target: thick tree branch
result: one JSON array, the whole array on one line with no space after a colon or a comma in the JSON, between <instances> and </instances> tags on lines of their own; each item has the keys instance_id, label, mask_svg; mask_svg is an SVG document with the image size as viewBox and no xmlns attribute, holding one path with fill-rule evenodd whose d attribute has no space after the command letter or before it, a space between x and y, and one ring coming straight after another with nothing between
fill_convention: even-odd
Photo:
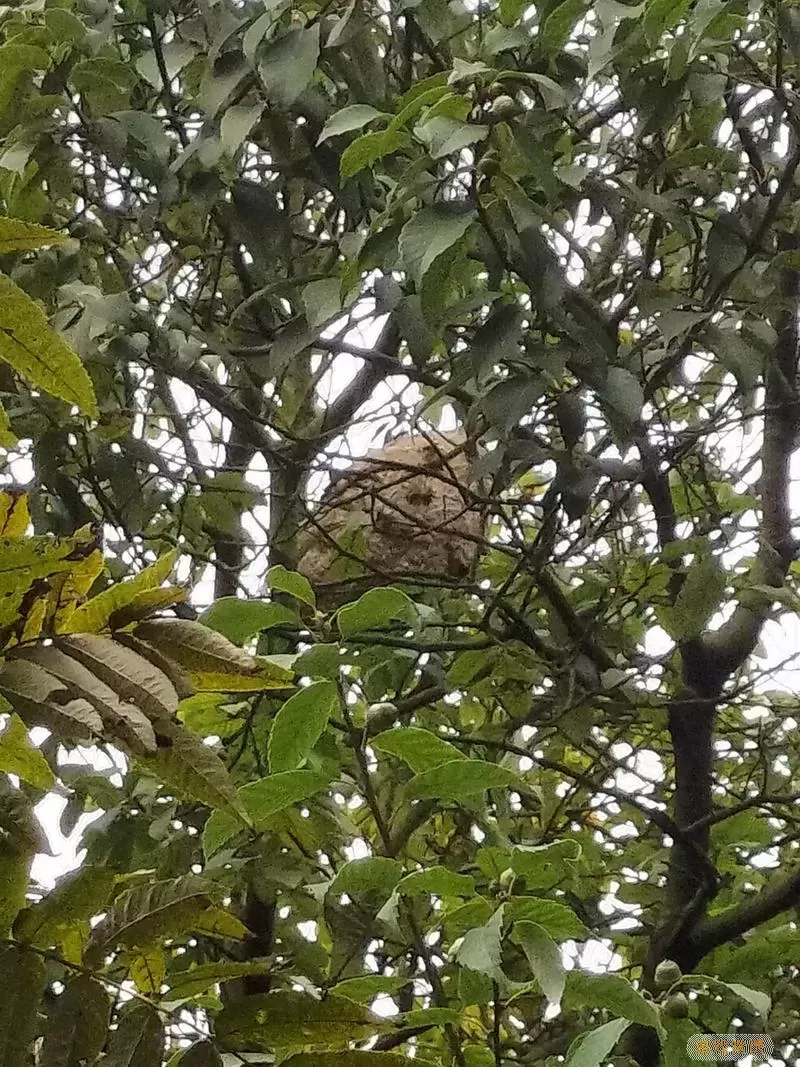
<instances>
[{"instance_id":1,"label":"thick tree branch","mask_svg":"<svg viewBox=\"0 0 800 1067\"><path fill-rule=\"evenodd\" d=\"M797 444L800 421L800 399L798 395L798 299L800 295L800 273L795 268L784 271L782 290L782 307L777 328L778 338L774 355L765 369L763 446L761 450L762 472L760 486L761 511L760 544L752 575L752 584L780 587L795 553L788 494L791 458ZM703 641L705 657L720 686L736 670L740 668L755 647L762 627L772 606L767 601L762 607L741 604L729 622ZM800 237L787 235L779 241L779 252L793 252L800 248Z\"/></svg>"},{"instance_id":2,"label":"thick tree branch","mask_svg":"<svg viewBox=\"0 0 800 1067\"><path fill-rule=\"evenodd\" d=\"M691 938L698 959L731 940L774 918L784 911L800 904L800 866L783 875L775 877L767 886L751 899L744 901L718 914L705 919L694 928Z\"/></svg>"}]
</instances>

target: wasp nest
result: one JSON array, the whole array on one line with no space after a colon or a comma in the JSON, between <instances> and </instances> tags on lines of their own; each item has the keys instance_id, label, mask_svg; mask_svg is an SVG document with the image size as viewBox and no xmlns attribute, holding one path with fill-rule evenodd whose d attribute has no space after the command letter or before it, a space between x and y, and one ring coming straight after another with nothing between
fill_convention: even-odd
<instances>
[{"instance_id":1,"label":"wasp nest","mask_svg":"<svg viewBox=\"0 0 800 1067\"><path fill-rule=\"evenodd\" d=\"M474 494L479 490L470 472L477 448L461 433L401 437L379 449L374 449L338 475L310 519L300 543L299 571L309 578L327 605L342 603L369 588L402 579L425 578L464 579L472 573L485 537L487 515Z\"/></svg>"}]
</instances>

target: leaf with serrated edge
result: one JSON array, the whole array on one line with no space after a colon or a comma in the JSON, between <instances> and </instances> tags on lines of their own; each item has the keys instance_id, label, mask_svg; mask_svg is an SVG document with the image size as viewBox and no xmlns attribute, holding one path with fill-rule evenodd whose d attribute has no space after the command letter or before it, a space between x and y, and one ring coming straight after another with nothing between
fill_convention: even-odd
<instances>
[{"instance_id":1,"label":"leaf with serrated edge","mask_svg":"<svg viewBox=\"0 0 800 1067\"><path fill-rule=\"evenodd\" d=\"M216 809L227 809L237 814L246 824L249 820L246 809L222 759L198 737L176 724L164 722L158 725L159 747L153 755L141 757L139 761L142 767L175 792L180 798L196 801Z\"/></svg>"},{"instance_id":2,"label":"leaf with serrated edge","mask_svg":"<svg viewBox=\"0 0 800 1067\"><path fill-rule=\"evenodd\" d=\"M114 888L115 876L112 870L102 867L86 866L64 876L47 895L20 914L14 926L14 935L19 940L45 949L57 943L62 930L76 923L86 922L105 909Z\"/></svg>"},{"instance_id":3,"label":"leaf with serrated edge","mask_svg":"<svg viewBox=\"0 0 800 1067\"><path fill-rule=\"evenodd\" d=\"M157 619L145 622L136 627L134 634L137 638L155 646L185 669L211 672L237 674L251 674L256 672L257 666L253 658L220 634L192 620L176 619Z\"/></svg>"},{"instance_id":4,"label":"leaf with serrated edge","mask_svg":"<svg viewBox=\"0 0 800 1067\"><path fill-rule=\"evenodd\" d=\"M28 251L66 242L70 239L68 235L60 233L50 228L16 218L2 217L0 221L0 255L5 255L12 252Z\"/></svg>"},{"instance_id":5,"label":"leaf with serrated edge","mask_svg":"<svg viewBox=\"0 0 800 1067\"><path fill-rule=\"evenodd\" d=\"M204 912L217 907L216 900L221 898L220 888L208 880L192 875L187 875L178 878L135 886L120 895L104 920L94 929L86 955L87 961L100 959L109 950L120 945L142 949L162 940L196 932Z\"/></svg>"},{"instance_id":6,"label":"leaf with serrated edge","mask_svg":"<svg viewBox=\"0 0 800 1067\"><path fill-rule=\"evenodd\" d=\"M393 1028L394 1022L376 1016L356 1003L340 997L330 996L321 1001L302 993L281 992L248 997L225 1007L216 1020L216 1034L230 1050L272 1050L275 1046L296 1045L345 1045L353 1040L363 1039Z\"/></svg>"},{"instance_id":7,"label":"leaf with serrated edge","mask_svg":"<svg viewBox=\"0 0 800 1067\"><path fill-rule=\"evenodd\" d=\"M61 628L61 632L95 634L106 628L110 618L115 612L130 604L140 593L157 589L173 570L178 557L178 551L173 551L162 557L130 580L113 584L75 610Z\"/></svg>"},{"instance_id":8,"label":"leaf with serrated edge","mask_svg":"<svg viewBox=\"0 0 800 1067\"><path fill-rule=\"evenodd\" d=\"M98 408L92 382L78 356L59 334L50 327L41 308L6 275L0 274L0 357L31 387L39 389L72 405L88 416L98 417Z\"/></svg>"},{"instance_id":9,"label":"leaf with serrated edge","mask_svg":"<svg viewBox=\"0 0 800 1067\"><path fill-rule=\"evenodd\" d=\"M229 981L248 975L261 975L270 974L275 968L275 964L268 960L252 960L244 962L216 962L198 965L187 970L170 975L168 979L169 988L168 999L173 1000L187 999L204 993L215 985Z\"/></svg>"},{"instance_id":10,"label":"leaf with serrated edge","mask_svg":"<svg viewBox=\"0 0 800 1067\"><path fill-rule=\"evenodd\" d=\"M97 709L111 733L131 746L135 753L155 752L156 744L155 735L149 719L132 704L121 701L116 693L78 660L66 654L54 646L37 645L19 650L18 656L37 664L74 690L81 697L87 700Z\"/></svg>"},{"instance_id":11,"label":"leaf with serrated edge","mask_svg":"<svg viewBox=\"0 0 800 1067\"><path fill-rule=\"evenodd\" d=\"M172 682L160 671L141 656L109 638L88 634L79 634L60 639L59 646L64 652L78 660L120 696L140 708L153 720L173 718L177 712L179 697Z\"/></svg>"},{"instance_id":12,"label":"leaf with serrated edge","mask_svg":"<svg viewBox=\"0 0 800 1067\"><path fill-rule=\"evenodd\" d=\"M76 1067L80 1064L92 1064L102 1051L107 1040L109 1019L111 1008L110 998L101 984L88 976L78 975L68 981L62 994L55 999L49 1011L41 1053L40 1067Z\"/></svg>"},{"instance_id":13,"label":"leaf with serrated edge","mask_svg":"<svg viewBox=\"0 0 800 1067\"><path fill-rule=\"evenodd\" d=\"M14 774L38 789L47 790L55 784L55 777L42 752L31 743L27 729L18 715L14 714L10 718L0 738L0 770Z\"/></svg>"},{"instance_id":14,"label":"leaf with serrated edge","mask_svg":"<svg viewBox=\"0 0 800 1067\"><path fill-rule=\"evenodd\" d=\"M0 1034L0 1067L17 1067L28 1062L29 1046L35 1032L39 1002L47 983L47 977L44 960L35 952L13 945L0 946Z\"/></svg>"},{"instance_id":15,"label":"leaf with serrated edge","mask_svg":"<svg viewBox=\"0 0 800 1067\"><path fill-rule=\"evenodd\" d=\"M103 1061L103 1067L153 1067L163 1062L165 1038L164 1029L159 1015L153 1007L140 1001L133 1001L126 1005L121 1014L117 1028L111 1033L108 1051Z\"/></svg>"}]
</instances>

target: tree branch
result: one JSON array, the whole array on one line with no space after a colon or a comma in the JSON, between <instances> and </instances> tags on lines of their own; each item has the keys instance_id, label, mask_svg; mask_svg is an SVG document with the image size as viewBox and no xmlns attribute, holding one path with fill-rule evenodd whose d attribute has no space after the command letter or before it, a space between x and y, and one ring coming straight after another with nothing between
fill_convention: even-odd
<instances>
[{"instance_id":1,"label":"tree branch","mask_svg":"<svg viewBox=\"0 0 800 1067\"><path fill-rule=\"evenodd\" d=\"M750 900L743 901L718 914L705 919L695 927L691 937L699 959L721 945L774 918L782 912L800 903L800 867L796 867L785 875L774 878L767 886Z\"/></svg>"}]
</instances>

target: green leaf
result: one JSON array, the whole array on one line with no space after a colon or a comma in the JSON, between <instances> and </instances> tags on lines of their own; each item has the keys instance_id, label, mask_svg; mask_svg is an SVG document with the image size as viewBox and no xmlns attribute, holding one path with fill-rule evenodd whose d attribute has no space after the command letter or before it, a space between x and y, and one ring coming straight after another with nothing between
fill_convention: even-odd
<instances>
[{"instance_id":1,"label":"green leaf","mask_svg":"<svg viewBox=\"0 0 800 1067\"><path fill-rule=\"evenodd\" d=\"M13 945L0 946L0 1035L0 1067L18 1067L29 1062L29 1045L35 1033L39 1003L47 983L46 967L43 959L35 952Z\"/></svg>"},{"instance_id":2,"label":"green leaf","mask_svg":"<svg viewBox=\"0 0 800 1067\"><path fill-rule=\"evenodd\" d=\"M242 962L216 962L200 964L168 976L169 991L168 1000L183 1000L203 994L216 985L248 975L268 975L274 971L275 964L267 960L253 960Z\"/></svg>"},{"instance_id":3,"label":"green leaf","mask_svg":"<svg viewBox=\"0 0 800 1067\"><path fill-rule=\"evenodd\" d=\"M602 395L609 406L622 417L627 425L631 426L638 422L645 401L643 389L640 384L631 372L623 368L617 367L609 367L602 390Z\"/></svg>"},{"instance_id":4,"label":"green leaf","mask_svg":"<svg viewBox=\"0 0 800 1067\"><path fill-rule=\"evenodd\" d=\"M411 896L419 894L431 894L439 897L472 896L475 891L475 883L472 876L453 872L444 867L435 867L413 872L402 879L397 886L397 891L399 895Z\"/></svg>"},{"instance_id":5,"label":"green leaf","mask_svg":"<svg viewBox=\"0 0 800 1067\"><path fill-rule=\"evenodd\" d=\"M29 885L30 871L36 848L32 843L28 848L18 841L10 840L0 841L0 938L6 938L14 923L25 907Z\"/></svg>"},{"instance_id":6,"label":"green leaf","mask_svg":"<svg viewBox=\"0 0 800 1067\"><path fill-rule=\"evenodd\" d=\"M329 886L328 893L334 895L346 894L354 898L364 895L380 896L384 901L389 897L402 876L403 868L399 861L377 856L348 861L339 871Z\"/></svg>"},{"instance_id":7,"label":"green leaf","mask_svg":"<svg viewBox=\"0 0 800 1067\"><path fill-rule=\"evenodd\" d=\"M14 926L14 934L17 939L41 948L48 948L56 944L63 931L77 923L86 923L106 909L115 885L115 875L111 868L85 865L79 869L64 876L47 895L20 914Z\"/></svg>"},{"instance_id":8,"label":"green leaf","mask_svg":"<svg viewBox=\"0 0 800 1067\"><path fill-rule=\"evenodd\" d=\"M332 681L318 681L300 690L286 701L278 713L270 731L268 750L269 765L273 774L297 769L306 759L340 705L337 686Z\"/></svg>"},{"instance_id":9,"label":"green leaf","mask_svg":"<svg viewBox=\"0 0 800 1067\"><path fill-rule=\"evenodd\" d=\"M267 587L273 590L285 593L306 604L313 608L316 606L316 599L311 584L305 576L294 571L289 570L280 564L270 568L266 577Z\"/></svg>"},{"instance_id":10,"label":"green leaf","mask_svg":"<svg viewBox=\"0 0 800 1067\"><path fill-rule=\"evenodd\" d=\"M411 626L417 623L418 615L416 607L407 595L396 588L389 587L369 590L354 603L341 608L337 616L337 622L341 635L346 638L366 630L385 628L394 620L408 622Z\"/></svg>"},{"instance_id":11,"label":"green leaf","mask_svg":"<svg viewBox=\"0 0 800 1067\"><path fill-rule=\"evenodd\" d=\"M724 329L711 325L704 330L704 340L719 359L723 366L732 373L743 390L748 391L756 387L764 365L764 354L754 342L746 339L739 331L729 328Z\"/></svg>"},{"instance_id":12,"label":"green leaf","mask_svg":"<svg viewBox=\"0 0 800 1067\"><path fill-rule=\"evenodd\" d=\"M428 798L442 800L468 800L490 789L498 789L519 787L520 783L516 773L497 764L481 760L467 759L458 759L437 766L416 775L409 783L406 790L408 798L421 799Z\"/></svg>"},{"instance_id":13,"label":"green leaf","mask_svg":"<svg viewBox=\"0 0 800 1067\"><path fill-rule=\"evenodd\" d=\"M85 1064L93 1063L103 1050L107 1039L111 1004L109 996L101 984L89 976L79 975L68 981L64 990L53 1002L48 1014L40 1061L41 1067L81 1067Z\"/></svg>"},{"instance_id":14,"label":"green leaf","mask_svg":"<svg viewBox=\"0 0 800 1067\"><path fill-rule=\"evenodd\" d=\"M97 960L117 946L145 948L160 941L204 930L212 934L217 924L221 891L214 883L194 875L186 875L173 879L146 883L135 886L120 895L105 918L93 931L86 957ZM244 929L237 920L229 924L223 920L220 935L227 936L230 931Z\"/></svg>"},{"instance_id":15,"label":"green leaf","mask_svg":"<svg viewBox=\"0 0 800 1067\"><path fill-rule=\"evenodd\" d=\"M326 122L316 144L321 144L327 139L360 129L377 118L389 119L391 117L379 111L370 105L362 104L354 104L343 108L333 114Z\"/></svg>"},{"instance_id":16,"label":"green leaf","mask_svg":"<svg viewBox=\"0 0 800 1067\"><path fill-rule=\"evenodd\" d=\"M203 832L203 849L204 857L208 860L229 842L246 829L244 822L237 816L226 810L215 810L207 820Z\"/></svg>"},{"instance_id":17,"label":"green leaf","mask_svg":"<svg viewBox=\"0 0 800 1067\"><path fill-rule=\"evenodd\" d=\"M244 645L256 634L263 630L279 625L300 626L300 619L296 612L282 604L265 601L246 600L236 597L225 597L218 600L201 614L198 621L224 636L238 646Z\"/></svg>"},{"instance_id":18,"label":"green leaf","mask_svg":"<svg viewBox=\"0 0 800 1067\"><path fill-rule=\"evenodd\" d=\"M600 1067L607 1062L608 1057L630 1024L626 1019L615 1019L578 1037L570 1047L567 1058L567 1067Z\"/></svg>"},{"instance_id":19,"label":"green leaf","mask_svg":"<svg viewBox=\"0 0 800 1067\"><path fill-rule=\"evenodd\" d=\"M407 1067L414 1062L399 1054L353 1050L347 1050L340 1052L314 1053L303 1053L295 1055L284 1061L282 1067Z\"/></svg>"},{"instance_id":20,"label":"green leaf","mask_svg":"<svg viewBox=\"0 0 800 1067\"><path fill-rule=\"evenodd\" d=\"M339 678L343 661L342 652L338 644L317 644L308 649L300 655L293 665L298 677L325 678L335 681Z\"/></svg>"},{"instance_id":21,"label":"green leaf","mask_svg":"<svg viewBox=\"0 0 800 1067\"><path fill-rule=\"evenodd\" d=\"M415 134L426 146L432 159L439 159L461 151L465 148L484 140L489 136L490 130L488 126L482 126L443 116L433 118L416 128Z\"/></svg>"},{"instance_id":22,"label":"green leaf","mask_svg":"<svg viewBox=\"0 0 800 1067\"><path fill-rule=\"evenodd\" d=\"M689 7L689 0L649 0L642 19L642 29L651 47L656 45L664 33L674 28L685 15Z\"/></svg>"},{"instance_id":23,"label":"green leaf","mask_svg":"<svg viewBox=\"0 0 800 1067\"><path fill-rule=\"evenodd\" d=\"M504 919L504 908L499 907L485 925L466 932L455 956L457 962L462 966L486 975L499 981L505 981L501 966L502 944L502 931Z\"/></svg>"},{"instance_id":24,"label":"green leaf","mask_svg":"<svg viewBox=\"0 0 800 1067\"><path fill-rule=\"evenodd\" d=\"M165 1043L165 1036L160 1017L154 1008L139 1001L134 1001L126 1005L121 1014L117 1028L110 1035L108 1052L103 1061L104 1067L154 1067L162 1063Z\"/></svg>"},{"instance_id":25,"label":"green leaf","mask_svg":"<svg viewBox=\"0 0 800 1067\"><path fill-rule=\"evenodd\" d=\"M678 1019L664 1018L666 1037L662 1044L663 1067L686 1067L687 1057L687 1045L693 1034L699 1032L696 1024L689 1019Z\"/></svg>"},{"instance_id":26,"label":"green leaf","mask_svg":"<svg viewBox=\"0 0 800 1067\"><path fill-rule=\"evenodd\" d=\"M240 799L257 829L266 825L271 816L297 803L308 799L328 786L329 780L325 775L306 770L291 770L266 777L242 787L239 791Z\"/></svg>"},{"instance_id":27,"label":"green leaf","mask_svg":"<svg viewBox=\"0 0 800 1067\"><path fill-rule=\"evenodd\" d=\"M13 714L8 721L6 728L0 736L0 771L15 774L36 788L44 790L50 789L55 784L55 777L41 751L32 745L27 728L17 714Z\"/></svg>"},{"instance_id":28,"label":"green leaf","mask_svg":"<svg viewBox=\"0 0 800 1067\"><path fill-rule=\"evenodd\" d=\"M219 1053L210 1041L201 1041L194 1044L183 1054L178 1062L178 1067L223 1067L223 1060Z\"/></svg>"},{"instance_id":29,"label":"green leaf","mask_svg":"<svg viewBox=\"0 0 800 1067\"><path fill-rule=\"evenodd\" d=\"M587 1005L607 1010L614 1015L626 1020L656 1029L660 1035L664 1035L659 1011L657 1006L643 997L633 986L630 981L617 974L589 975L573 970L568 976L564 1001L565 1008L582 1008Z\"/></svg>"},{"instance_id":30,"label":"green leaf","mask_svg":"<svg viewBox=\"0 0 800 1067\"><path fill-rule=\"evenodd\" d=\"M192 800L216 809L227 809L235 813L246 823L247 817L236 788L224 762L216 752L198 737L174 723L159 724L160 743L157 752L152 755L139 757L142 767L170 789L181 799Z\"/></svg>"},{"instance_id":31,"label":"green leaf","mask_svg":"<svg viewBox=\"0 0 800 1067\"><path fill-rule=\"evenodd\" d=\"M559 948L544 928L536 923L525 921L515 922L512 930L511 939L523 949L531 970L543 993L550 1004L559 1005L563 994L566 980L566 974Z\"/></svg>"},{"instance_id":32,"label":"green leaf","mask_svg":"<svg viewBox=\"0 0 800 1067\"><path fill-rule=\"evenodd\" d=\"M320 27L318 23L306 28L293 28L271 41L262 51L258 69L270 103L282 108L289 108L307 87L313 78L320 50Z\"/></svg>"},{"instance_id":33,"label":"green leaf","mask_svg":"<svg viewBox=\"0 0 800 1067\"><path fill-rule=\"evenodd\" d=\"M457 748L438 735L414 726L394 728L379 734L370 741L370 745L377 750L400 758L417 774L455 760L464 760L468 759Z\"/></svg>"},{"instance_id":34,"label":"green leaf","mask_svg":"<svg viewBox=\"0 0 800 1067\"><path fill-rule=\"evenodd\" d=\"M706 245L706 264L712 279L718 281L725 278L744 264L747 254L747 242L739 221L734 215L722 214L714 221L708 234Z\"/></svg>"},{"instance_id":35,"label":"green leaf","mask_svg":"<svg viewBox=\"0 0 800 1067\"><path fill-rule=\"evenodd\" d=\"M214 1029L218 1039L228 1050L271 1051L277 1046L305 1045L319 1048L345 1046L351 1041L362 1040L393 1028L394 1022L379 1018L364 1008L344 998L330 995L322 1002L300 992L278 992L248 997L239 1002L227 1005L217 1017Z\"/></svg>"},{"instance_id":36,"label":"green leaf","mask_svg":"<svg viewBox=\"0 0 800 1067\"><path fill-rule=\"evenodd\" d=\"M30 387L41 390L76 407L84 414L97 418L98 408L92 383L79 358L63 339L50 327L41 308L7 276L0 274L0 356Z\"/></svg>"},{"instance_id":37,"label":"green leaf","mask_svg":"<svg viewBox=\"0 0 800 1067\"><path fill-rule=\"evenodd\" d=\"M250 106L231 106L225 112L221 120L220 129L220 138L223 149L228 156L234 156L260 117L264 109L264 105L260 103Z\"/></svg>"},{"instance_id":38,"label":"green leaf","mask_svg":"<svg viewBox=\"0 0 800 1067\"><path fill-rule=\"evenodd\" d=\"M176 550L166 554L128 581L116 582L75 610L60 629L62 633L81 633L96 634L107 628L109 620L114 613L131 604L139 594L159 588L173 571L179 555Z\"/></svg>"},{"instance_id":39,"label":"green leaf","mask_svg":"<svg viewBox=\"0 0 800 1067\"><path fill-rule=\"evenodd\" d=\"M408 145L410 140L401 129L392 128L362 135L351 143L343 152L340 159L340 174L343 179L351 178L361 170L371 166L380 159Z\"/></svg>"},{"instance_id":40,"label":"green leaf","mask_svg":"<svg viewBox=\"0 0 800 1067\"><path fill-rule=\"evenodd\" d=\"M337 274L332 277L313 281L304 286L301 299L307 320L314 329L321 329L328 323L340 316L342 309L342 280Z\"/></svg>"},{"instance_id":41,"label":"green leaf","mask_svg":"<svg viewBox=\"0 0 800 1067\"><path fill-rule=\"evenodd\" d=\"M563 0L550 13L543 22L537 39L540 48L546 56L554 56L558 54L570 38L575 26L584 13L586 7L585 0Z\"/></svg>"},{"instance_id":42,"label":"green leaf","mask_svg":"<svg viewBox=\"0 0 800 1067\"><path fill-rule=\"evenodd\" d=\"M67 235L61 234L54 230L34 223L7 217L0 217L0 256L15 252L27 251L65 242L70 239Z\"/></svg>"},{"instance_id":43,"label":"green leaf","mask_svg":"<svg viewBox=\"0 0 800 1067\"><path fill-rule=\"evenodd\" d=\"M211 736L226 738L238 733L242 727L242 719L226 707L230 701L230 697L226 694L201 693L181 701L177 716L189 731L204 738Z\"/></svg>"},{"instance_id":44,"label":"green leaf","mask_svg":"<svg viewBox=\"0 0 800 1067\"><path fill-rule=\"evenodd\" d=\"M566 905L557 901L536 897L516 897L506 903L506 917L508 922L532 922L544 928L551 938L555 940L576 939L580 940L588 934L586 928L573 910Z\"/></svg>"},{"instance_id":45,"label":"green leaf","mask_svg":"<svg viewBox=\"0 0 800 1067\"><path fill-rule=\"evenodd\" d=\"M689 568L674 605L672 635L677 640L687 640L699 635L710 618L718 608L723 596L727 582L726 574L717 558L709 553L693 561Z\"/></svg>"},{"instance_id":46,"label":"green leaf","mask_svg":"<svg viewBox=\"0 0 800 1067\"><path fill-rule=\"evenodd\" d=\"M729 983L729 987L737 997L741 999L756 1014L760 1016L765 1023L771 1011L772 1003L770 996L763 992L738 983Z\"/></svg>"},{"instance_id":47,"label":"green leaf","mask_svg":"<svg viewBox=\"0 0 800 1067\"><path fill-rule=\"evenodd\" d=\"M370 1002L379 994L396 992L408 983L407 977L397 975L393 976L377 975L370 974L345 980L336 984L331 991L336 995L360 1002Z\"/></svg>"},{"instance_id":48,"label":"green leaf","mask_svg":"<svg viewBox=\"0 0 800 1067\"><path fill-rule=\"evenodd\" d=\"M403 264L419 288L423 279L439 257L445 254L464 237L474 220L474 212L442 204L420 210L404 226L399 237L399 247Z\"/></svg>"}]
</instances>

